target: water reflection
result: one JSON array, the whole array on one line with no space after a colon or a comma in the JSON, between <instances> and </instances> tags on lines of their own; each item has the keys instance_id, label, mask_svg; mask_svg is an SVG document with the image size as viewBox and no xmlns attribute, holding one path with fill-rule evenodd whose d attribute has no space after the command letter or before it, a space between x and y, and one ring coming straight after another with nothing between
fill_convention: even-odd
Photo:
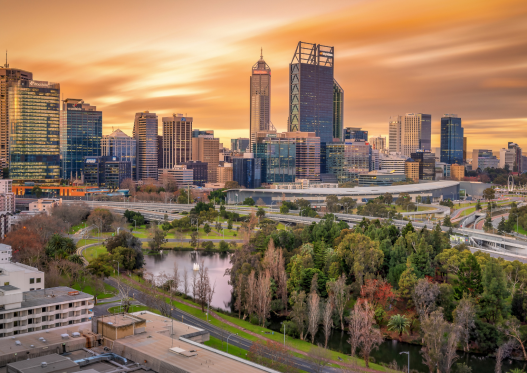
<instances>
[{"instance_id":1,"label":"water reflection","mask_svg":"<svg viewBox=\"0 0 527 373\"><path fill-rule=\"evenodd\" d=\"M231 311L232 286L228 284L229 277L224 275L226 269L230 267L230 254L226 253L208 253L189 251L182 251L164 250L161 254L155 255L145 255L145 271L152 273L156 276L163 272L170 275L173 273L174 263L177 263L181 277L183 277L183 272L186 267L189 278L189 285L191 281L193 270L193 264L198 263L201 265L201 260L207 268L212 285L216 281L215 293L211 303L211 306ZM188 291L191 293L191 284ZM184 291L182 285L180 291Z\"/></svg>"}]
</instances>

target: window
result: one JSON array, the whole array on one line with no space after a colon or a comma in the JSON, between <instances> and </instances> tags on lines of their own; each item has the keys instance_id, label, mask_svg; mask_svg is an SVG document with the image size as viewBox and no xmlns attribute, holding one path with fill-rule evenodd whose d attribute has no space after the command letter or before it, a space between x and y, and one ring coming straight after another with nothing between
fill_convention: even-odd
<instances>
[{"instance_id":1,"label":"window","mask_svg":"<svg viewBox=\"0 0 527 373\"><path fill-rule=\"evenodd\" d=\"M74 323L73 322L71 319L68 324L70 325Z\"/></svg>"},{"instance_id":2,"label":"window","mask_svg":"<svg viewBox=\"0 0 527 373\"><path fill-rule=\"evenodd\" d=\"M75 305L73 303L69 303L68 307L71 308Z\"/></svg>"},{"instance_id":3,"label":"window","mask_svg":"<svg viewBox=\"0 0 527 373\"><path fill-rule=\"evenodd\" d=\"M19 312L14 312L13 315L13 317L18 317L19 316Z\"/></svg>"},{"instance_id":4,"label":"window","mask_svg":"<svg viewBox=\"0 0 527 373\"><path fill-rule=\"evenodd\" d=\"M28 332L33 332L34 330L34 328L28 328Z\"/></svg>"},{"instance_id":5,"label":"window","mask_svg":"<svg viewBox=\"0 0 527 373\"><path fill-rule=\"evenodd\" d=\"M83 306L87 305L86 304L86 301L82 301L81 304Z\"/></svg>"},{"instance_id":6,"label":"window","mask_svg":"<svg viewBox=\"0 0 527 373\"><path fill-rule=\"evenodd\" d=\"M30 309L26 312L28 312L28 315L33 315L34 311L35 310Z\"/></svg>"},{"instance_id":7,"label":"window","mask_svg":"<svg viewBox=\"0 0 527 373\"><path fill-rule=\"evenodd\" d=\"M48 317L46 316L42 316L42 321L44 321L42 322L47 321Z\"/></svg>"},{"instance_id":8,"label":"window","mask_svg":"<svg viewBox=\"0 0 527 373\"><path fill-rule=\"evenodd\" d=\"M5 314L0 314L0 320L4 319Z\"/></svg>"},{"instance_id":9,"label":"window","mask_svg":"<svg viewBox=\"0 0 527 373\"><path fill-rule=\"evenodd\" d=\"M14 330L14 335L18 335L19 333L19 332L17 329L15 332Z\"/></svg>"},{"instance_id":10,"label":"window","mask_svg":"<svg viewBox=\"0 0 527 373\"><path fill-rule=\"evenodd\" d=\"M30 288L30 291L36 290L34 288Z\"/></svg>"},{"instance_id":11,"label":"window","mask_svg":"<svg viewBox=\"0 0 527 373\"><path fill-rule=\"evenodd\" d=\"M4 329L4 323L3 323L1 324L0 325L0 329Z\"/></svg>"},{"instance_id":12,"label":"window","mask_svg":"<svg viewBox=\"0 0 527 373\"><path fill-rule=\"evenodd\" d=\"M56 305L55 308L55 310L59 310L60 309L60 305Z\"/></svg>"},{"instance_id":13,"label":"window","mask_svg":"<svg viewBox=\"0 0 527 373\"><path fill-rule=\"evenodd\" d=\"M42 328L43 330L48 329L48 325L43 325Z\"/></svg>"},{"instance_id":14,"label":"window","mask_svg":"<svg viewBox=\"0 0 527 373\"><path fill-rule=\"evenodd\" d=\"M36 282L39 283L41 283L41 278L36 278Z\"/></svg>"},{"instance_id":15,"label":"window","mask_svg":"<svg viewBox=\"0 0 527 373\"><path fill-rule=\"evenodd\" d=\"M42 307L41 312L46 312L46 307Z\"/></svg>"},{"instance_id":16,"label":"window","mask_svg":"<svg viewBox=\"0 0 527 373\"><path fill-rule=\"evenodd\" d=\"M28 324L33 324L33 319L28 319Z\"/></svg>"},{"instance_id":17,"label":"window","mask_svg":"<svg viewBox=\"0 0 527 373\"><path fill-rule=\"evenodd\" d=\"M55 314L55 319L59 319L60 318L60 314Z\"/></svg>"},{"instance_id":18,"label":"window","mask_svg":"<svg viewBox=\"0 0 527 373\"><path fill-rule=\"evenodd\" d=\"M20 326L19 325L19 321L14 321L14 327Z\"/></svg>"},{"instance_id":19,"label":"window","mask_svg":"<svg viewBox=\"0 0 527 373\"><path fill-rule=\"evenodd\" d=\"M56 323L55 326L56 327L60 327L60 323Z\"/></svg>"},{"instance_id":20,"label":"window","mask_svg":"<svg viewBox=\"0 0 527 373\"><path fill-rule=\"evenodd\" d=\"M34 284L35 282L35 278L30 278L30 284Z\"/></svg>"}]
</instances>

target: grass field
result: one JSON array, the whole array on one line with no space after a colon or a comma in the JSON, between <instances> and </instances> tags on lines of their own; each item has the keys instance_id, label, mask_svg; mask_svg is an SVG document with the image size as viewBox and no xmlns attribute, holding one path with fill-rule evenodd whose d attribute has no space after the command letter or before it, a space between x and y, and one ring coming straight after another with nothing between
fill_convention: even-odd
<instances>
[{"instance_id":1,"label":"grass field","mask_svg":"<svg viewBox=\"0 0 527 373\"><path fill-rule=\"evenodd\" d=\"M149 308L150 307L135 305L131 305L133 306L130 306L128 313L143 311L149 311L153 312L155 311ZM111 313L117 313L122 312L122 307L118 306L115 306L110 308L107 310Z\"/></svg>"},{"instance_id":2,"label":"grass field","mask_svg":"<svg viewBox=\"0 0 527 373\"><path fill-rule=\"evenodd\" d=\"M74 234L80 230L81 229L85 227L85 223L84 222L77 225L70 227L69 231L68 229L68 234Z\"/></svg>"},{"instance_id":3,"label":"grass field","mask_svg":"<svg viewBox=\"0 0 527 373\"><path fill-rule=\"evenodd\" d=\"M227 346L226 342L219 339L211 336L208 341L204 342L204 344L208 346L224 352L227 352ZM231 344L228 349L229 349L228 353L235 356L245 359L247 359L247 351L241 348L234 346Z\"/></svg>"},{"instance_id":4,"label":"grass field","mask_svg":"<svg viewBox=\"0 0 527 373\"><path fill-rule=\"evenodd\" d=\"M520 234L527 235L527 231L522 228L521 226L515 225L514 232L516 232Z\"/></svg>"},{"instance_id":5,"label":"grass field","mask_svg":"<svg viewBox=\"0 0 527 373\"><path fill-rule=\"evenodd\" d=\"M86 240L82 239L77 242L77 247L79 247L83 246L100 242L101 241L99 241L95 239L88 239Z\"/></svg>"},{"instance_id":6,"label":"grass field","mask_svg":"<svg viewBox=\"0 0 527 373\"><path fill-rule=\"evenodd\" d=\"M96 258L100 255L106 253L107 253L107 248L101 245L97 245L99 246L93 246L88 248L84 250L84 256L89 262Z\"/></svg>"},{"instance_id":7,"label":"grass field","mask_svg":"<svg viewBox=\"0 0 527 373\"><path fill-rule=\"evenodd\" d=\"M113 297L116 290L115 288L107 284L104 284L105 290L107 293L98 296L98 299L104 299ZM85 293L93 295L94 293L93 288L90 286L86 286L82 291ZM81 291L79 284L76 284L72 286L73 289Z\"/></svg>"}]
</instances>

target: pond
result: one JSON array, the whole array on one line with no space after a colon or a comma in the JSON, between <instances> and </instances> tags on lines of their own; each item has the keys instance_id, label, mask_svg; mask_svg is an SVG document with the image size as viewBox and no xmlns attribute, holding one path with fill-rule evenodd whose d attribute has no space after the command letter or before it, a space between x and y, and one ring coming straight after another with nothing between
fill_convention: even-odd
<instances>
[{"instance_id":1,"label":"pond","mask_svg":"<svg viewBox=\"0 0 527 373\"><path fill-rule=\"evenodd\" d=\"M217 282L215 292L211 305L218 308L231 312L232 298L232 287L228 283L229 277L224 275L226 269L230 267L230 254L221 254L215 253L209 254L201 252L164 250L162 254L156 255L145 255L145 270L156 275L162 272L169 274L173 271L174 263L177 263L181 274L185 267L189 274L189 280L193 270L193 264L203 261L209 272L211 283ZM390 363L395 360L400 367L407 365L408 356L400 353L407 350L410 354L410 369L425 373L429 371L423 360L420 351L422 346L391 340L386 340L380 346L378 350L372 352L371 356L375 359L375 363ZM464 362L471 367L473 373L494 373L495 359L484 355L459 352L459 358L456 363ZM350 353L350 344L346 341L349 337L347 333L339 330L334 330L328 342L328 347L333 350L348 354ZM507 372L512 369L517 368L527 370L527 363L507 359L504 361L502 371ZM280 333L280 323L283 319L273 317L268 328ZM324 344L324 336L320 329L315 339L315 343ZM457 371L454 366L453 372Z\"/></svg>"},{"instance_id":2,"label":"pond","mask_svg":"<svg viewBox=\"0 0 527 373\"><path fill-rule=\"evenodd\" d=\"M187 269L190 283L193 270L193 265L196 263L201 264L202 261L207 268L211 284L216 283L215 292L210 306L222 309L227 311L231 311L232 286L228 284L230 277L224 275L226 269L230 267L230 254L209 253L188 251L163 250L162 254L154 255L145 255L145 271L158 275L162 272L169 274L173 274L174 264L177 263L180 277L183 277L183 272L185 268Z\"/></svg>"}]
</instances>

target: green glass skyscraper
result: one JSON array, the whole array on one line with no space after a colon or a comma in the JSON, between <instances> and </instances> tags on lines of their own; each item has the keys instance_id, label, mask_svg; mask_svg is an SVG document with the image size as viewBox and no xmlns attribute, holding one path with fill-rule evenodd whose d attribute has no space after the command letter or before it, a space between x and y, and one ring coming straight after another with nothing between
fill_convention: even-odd
<instances>
[{"instance_id":1,"label":"green glass skyscraper","mask_svg":"<svg viewBox=\"0 0 527 373\"><path fill-rule=\"evenodd\" d=\"M441 162L448 164L456 164L463 165L463 143L464 131L460 118L453 114L445 114L441 119L441 139L440 158Z\"/></svg>"},{"instance_id":2,"label":"green glass skyscraper","mask_svg":"<svg viewBox=\"0 0 527 373\"><path fill-rule=\"evenodd\" d=\"M60 84L43 81L27 80L20 80L9 87L8 99L9 121L9 128L10 178L14 180L27 181L33 181L43 183L60 181L60 141L59 137L60 119Z\"/></svg>"}]
</instances>

